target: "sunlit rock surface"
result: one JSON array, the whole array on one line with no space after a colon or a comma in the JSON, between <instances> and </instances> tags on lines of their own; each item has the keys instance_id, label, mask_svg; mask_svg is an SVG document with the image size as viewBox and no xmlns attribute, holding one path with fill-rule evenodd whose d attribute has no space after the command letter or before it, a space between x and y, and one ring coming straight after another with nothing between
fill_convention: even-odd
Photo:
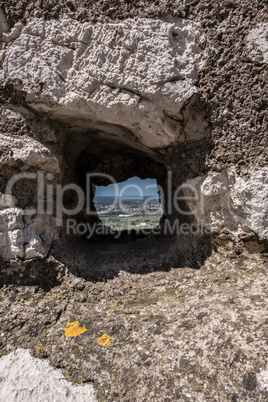
<instances>
[{"instance_id":1,"label":"sunlit rock surface","mask_svg":"<svg viewBox=\"0 0 268 402\"><path fill-rule=\"evenodd\" d=\"M184 192L186 196L190 195L194 198L187 203L189 207L198 222L203 222L212 232L226 234L240 234L252 231L258 235L260 239L268 239L268 168L256 169L249 170L247 175L240 176L235 168L230 168L221 172L187 181Z\"/></svg>"},{"instance_id":2,"label":"sunlit rock surface","mask_svg":"<svg viewBox=\"0 0 268 402\"><path fill-rule=\"evenodd\" d=\"M250 31L247 38L248 42L248 46L249 54L253 60L255 60L261 63L268 63L268 23L263 23L258 26Z\"/></svg>"},{"instance_id":3,"label":"sunlit rock surface","mask_svg":"<svg viewBox=\"0 0 268 402\"><path fill-rule=\"evenodd\" d=\"M154 148L166 147L183 136L182 111L186 103L197 90L198 72L202 59L202 52L200 47L201 35L197 25L189 21L180 19L173 23L143 19L129 19L118 24L82 23L67 18L54 21L34 20L22 29L19 36L3 55L3 65L2 78L21 80L23 89L27 92L27 101L32 107L77 126L98 128L129 145L140 143L144 146ZM188 132L188 139L192 139L201 133Z\"/></svg>"},{"instance_id":4,"label":"sunlit rock surface","mask_svg":"<svg viewBox=\"0 0 268 402\"><path fill-rule=\"evenodd\" d=\"M8 355L0 358L0 376L1 380L0 395L1 400L19 402L23 401L32 402L65 402L69 401L84 402L84 401L93 402L97 402L97 394L92 385L85 384L81 385L77 385L67 381L62 372L53 368L48 361L33 358L30 354L28 350L22 349L18 349ZM18 388L21 391L18 393Z\"/></svg>"}]
</instances>

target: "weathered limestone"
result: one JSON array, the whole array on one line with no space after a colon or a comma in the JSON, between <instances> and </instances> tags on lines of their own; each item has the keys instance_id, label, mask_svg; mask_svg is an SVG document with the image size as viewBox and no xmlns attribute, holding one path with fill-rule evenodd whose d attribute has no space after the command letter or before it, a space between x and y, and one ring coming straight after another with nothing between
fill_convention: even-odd
<instances>
[{"instance_id":1,"label":"weathered limestone","mask_svg":"<svg viewBox=\"0 0 268 402\"><path fill-rule=\"evenodd\" d=\"M235 167L233 167L218 173L212 173L211 175L200 177L187 181L186 185L189 186L184 191L185 195L189 195L193 196L193 189L197 193L197 201L188 202L189 209L192 211L197 221L202 222L214 232L225 234L240 234L244 232L252 231L258 235L260 239L268 239L268 167L248 171L248 177L243 177L239 176Z\"/></svg>"},{"instance_id":2,"label":"weathered limestone","mask_svg":"<svg viewBox=\"0 0 268 402\"><path fill-rule=\"evenodd\" d=\"M10 32L5 17L1 13L0 18L1 44L1 65L0 76L4 82L12 82L28 106L41 113L52 122L64 129L60 134L48 126L42 131L37 123L33 123L31 135L8 133L8 122L16 120L16 127L35 120L35 115L24 106L4 105L1 111L5 129L0 134L0 167L9 179L16 172L36 172L40 170L54 175L61 181L72 181L75 176L75 164L84 149L89 156L93 148L95 153L106 151L106 156L111 149L121 152L137 150L144 156L157 156L156 160L166 169L168 154L173 147L209 138L210 130L207 119L196 106L199 100L198 87L198 73L206 61L207 53L199 26L187 20L179 19L175 22L146 19L128 19L117 24L83 23L67 18L56 20L33 19L25 26L19 21ZM244 232L253 231L262 239L268 239L268 199L267 168L247 172L247 178L240 176L234 166L219 173L209 173L186 182L196 188L200 196L199 205L188 200L188 206L196 219L217 233L238 235ZM19 206L10 204L9 193L0 197L0 234L1 238L0 257L4 259L45 257L58 231L53 217L39 214L28 216ZM267 24L262 24L248 34L248 50L251 57L260 62L267 62Z\"/></svg>"},{"instance_id":3,"label":"weathered limestone","mask_svg":"<svg viewBox=\"0 0 268 402\"><path fill-rule=\"evenodd\" d=\"M16 199L10 194L0 194L0 257L5 261L18 258L44 258L51 246L52 241L56 236L55 226L53 218L45 215L32 214L31 216L27 216L24 210L16 207ZM56 175L60 173L59 159L48 147L29 137L17 137L0 134L0 167L1 171L11 169L11 172L16 172L17 176L11 175L9 183L11 194L14 187L17 183L21 184L20 192L26 191L21 181L25 173L31 180L31 174L39 170ZM35 194L37 194L37 180L33 180L32 184ZM34 205L35 200L32 201Z\"/></svg>"},{"instance_id":4,"label":"weathered limestone","mask_svg":"<svg viewBox=\"0 0 268 402\"><path fill-rule=\"evenodd\" d=\"M199 45L202 39L197 25L182 19L172 23L147 19L130 19L118 24L82 23L66 18L55 21L33 20L25 26L18 22L10 32L3 17L1 56L2 69L0 73L2 79L16 81L17 88L26 92L26 102L31 108L44 113L51 119L70 125L72 132L95 129L95 140L109 140L148 153L155 149L162 149L178 142L199 139L207 135L208 124L197 111L190 113L188 109L196 99L192 96L197 93L198 70L203 62L203 53ZM1 227L1 241L0 256L4 259L45 257L57 232L53 218L39 215L27 216L22 209L9 204L5 194L0 215ZM41 134L39 127L33 123L34 138L7 133L0 133L0 166L7 172L34 172L41 170L59 177L62 172L62 155L57 155L51 144L58 141L53 132L46 130ZM3 121L15 120L17 127L34 119L27 110L6 105L2 112ZM79 144L73 135L73 150ZM77 157L81 151L78 146ZM92 131L88 140L92 139Z\"/></svg>"},{"instance_id":5,"label":"weathered limestone","mask_svg":"<svg viewBox=\"0 0 268 402\"><path fill-rule=\"evenodd\" d=\"M5 166L12 167L19 166L18 172L26 171L32 167L46 171L47 173L58 174L60 171L59 161L57 156L46 146L31 138L17 137L0 134L0 145L1 149L0 160L0 168Z\"/></svg>"},{"instance_id":6,"label":"weathered limestone","mask_svg":"<svg viewBox=\"0 0 268 402\"><path fill-rule=\"evenodd\" d=\"M268 23L265 23L261 24L257 27L251 30L249 34L248 35L247 41L249 53L252 59L262 63L268 63Z\"/></svg>"},{"instance_id":7,"label":"weathered limestone","mask_svg":"<svg viewBox=\"0 0 268 402\"><path fill-rule=\"evenodd\" d=\"M56 238L55 224L53 218L45 215L39 215L27 216L22 209L18 208L0 208L0 258L6 261L18 258L26 259L37 258L44 258L47 254L52 242L52 240ZM8 196L2 195L2 199L4 199Z\"/></svg>"},{"instance_id":8,"label":"weathered limestone","mask_svg":"<svg viewBox=\"0 0 268 402\"><path fill-rule=\"evenodd\" d=\"M196 134L190 130L183 131L182 111L186 103L197 90L196 86L202 53L199 43L201 38L197 25L181 19L173 23L143 19L127 20L119 24L81 23L67 18L55 21L34 20L25 27L16 41L10 45L3 57L3 65L2 78L22 80L22 89L27 91L27 103L37 110L49 113L52 117L78 127L95 128L105 132L107 137L113 137L130 146L157 148L167 147L175 141L195 138ZM205 136L207 127L205 123L200 136Z\"/></svg>"},{"instance_id":9,"label":"weathered limestone","mask_svg":"<svg viewBox=\"0 0 268 402\"><path fill-rule=\"evenodd\" d=\"M176 1L60 0L34 1L0 0L11 26L0 27L0 134L9 138L0 144L0 210L1 214L0 257L0 399L5 401L38 400L41 392L45 400L64 401L65 392L69 392L68 400L91 400L84 387L74 387L59 374L53 375L29 355L47 358L54 367L60 367L67 378L76 383L92 383L100 400L201 401L248 401L268 402L267 329L267 176L268 147L266 103L267 99L267 75L266 0L192 0ZM190 198L178 201L178 211L165 213L161 228L168 222L173 234L140 238L133 233L116 241L112 235L85 240L77 234L67 236L65 213L58 238L52 243L57 234L55 221L39 212L28 217L23 209L34 208L41 195L36 193L36 179L22 180L14 187L15 204L6 190L6 182L20 171L34 174L40 170L53 173L46 180L53 189L71 183L79 184L84 194L86 172L107 172L119 182L133 176L156 178L163 189L164 207L168 205L168 196L174 196L180 184L194 185L185 192ZM64 329L68 322L78 321L88 331L74 340L65 338ZM197 221L212 230L212 235L193 234ZM104 332L112 337L110 347L104 349L97 342ZM72 208L76 202L75 195L67 193L65 207ZM78 224L88 220L85 209L74 217ZM55 193L44 192L43 202L55 200ZM21 260L46 256L42 261ZM177 16L187 16L188 21L179 20ZM177 36L171 33L178 26Z\"/></svg>"},{"instance_id":10,"label":"weathered limestone","mask_svg":"<svg viewBox=\"0 0 268 402\"><path fill-rule=\"evenodd\" d=\"M28 350L22 349L18 349L0 359L0 373L1 379L0 396L1 400L10 401L19 401L23 400L31 402L64 402L71 401L82 402L86 400L90 402L97 402L97 394L92 385L86 384L79 385L68 382L61 371L53 368L48 361L33 358L30 354ZM20 391L18 395L18 388Z\"/></svg>"},{"instance_id":11,"label":"weathered limestone","mask_svg":"<svg viewBox=\"0 0 268 402\"><path fill-rule=\"evenodd\" d=\"M267 392L268 392L268 369L266 370L260 370L259 374L255 377L257 377L257 382L258 382L261 389Z\"/></svg>"}]
</instances>

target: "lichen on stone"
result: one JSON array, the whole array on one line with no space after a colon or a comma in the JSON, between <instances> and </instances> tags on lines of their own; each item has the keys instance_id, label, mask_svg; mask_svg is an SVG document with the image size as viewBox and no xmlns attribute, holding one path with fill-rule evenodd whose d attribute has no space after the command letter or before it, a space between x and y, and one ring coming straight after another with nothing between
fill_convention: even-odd
<instances>
[{"instance_id":1,"label":"lichen on stone","mask_svg":"<svg viewBox=\"0 0 268 402\"><path fill-rule=\"evenodd\" d=\"M109 336L110 335L104 334L102 336L98 338L97 343L102 346L110 346L110 340L113 338Z\"/></svg>"},{"instance_id":2,"label":"lichen on stone","mask_svg":"<svg viewBox=\"0 0 268 402\"><path fill-rule=\"evenodd\" d=\"M67 323L67 325L65 329L65 336L68 337L75 337L82 334L88 330L84 327L86 326L80 327L79 326L79 322L77 321L74 322L70 323Z\"/></svg>"}]
</instances>

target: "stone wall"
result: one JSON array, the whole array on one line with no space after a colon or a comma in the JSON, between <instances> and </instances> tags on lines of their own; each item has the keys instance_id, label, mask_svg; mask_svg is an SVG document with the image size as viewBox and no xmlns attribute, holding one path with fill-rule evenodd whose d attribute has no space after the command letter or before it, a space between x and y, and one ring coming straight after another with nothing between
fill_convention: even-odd
<instances>
[{"instance_id":1,"label":"stone wall","mask_svg":"<svg viewBox=\"0 0 268 402\"><path fill-rule=\"evenodd\" d=\"M23 211L26 206L37 206L41 194L35 194L36 185L28 178L14 186L15 203L7 203L6 184L18 171L33 174L42 171L51 176L53 185L79 181L76 166L82 152L91 155L90 172L106 165L107 172L119 179L121 170L128 177L135 172L137 159L145 161L140 175L154 176L164 182L163 172L172 171L174 188L183 184L194 186L199 193L202 204L192 206L192 200L186 203L195 220L202 221L212 229L213 235L243 238L254 235L261 240L267 240L268 221L267 214L268 189L267 184L267 119L266 112L267 90L267 25L264 21L266 5L264 1L199 1L158 2L136 2L135 6L111 1L106 7L97 1L94 6L85 8L84 1L36 2L1 2L0 27L1 44L0 139L0 188L2 200L0 215L1 257L5 261L15 258L47 257L53 242L61 234L52 213L26 215Z\"/></svg>"}]
</instances>

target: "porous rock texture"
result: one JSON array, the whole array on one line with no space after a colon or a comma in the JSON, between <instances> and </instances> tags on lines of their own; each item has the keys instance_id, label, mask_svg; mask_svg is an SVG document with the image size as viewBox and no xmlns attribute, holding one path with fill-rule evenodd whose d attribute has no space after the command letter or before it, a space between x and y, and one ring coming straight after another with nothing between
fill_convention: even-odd
<instances>
[{"instance_id":1,"label":"porous rock texture","mask_svg":"<svg viewBox=\"0 0 268 402\"><path fill-rule=\"evenodd\" d=\"M17 23L10 34L3 32L2 49L2 66L1 75L3 82L12 82L17 91L23 94L24 101L28 109L34 110L65 127L62 139L56 131L53 145L52 135L34 133L35 139L25 136L21 139L7 132L0 139L3 149L2 159L6 169L20 165L20 171L41 170L61 178L66 177L63 160L73 171L73 176L69 173L69 181L74 175L74 167L81 151L91 149L93 140L98 142L98 153L102 153L106 142L106 148L117 147L120 152L123 148L140 153L140 158L144 155L163 164L163 154L165 150L178 143L198 141L209 136L209 126L198 103L197 86L198 72L204 62L206 52L202 52L201 45L203 40L197 25L184 19L179 19L173 22L147 19L129 19L118 24L82 23L66 17L58 20L46 21L42 19L35 19L23 27L22 23ZM41 250L36 240L36 254L23 252L21 244L27 244L23 238L7 229L6 237L10 233L10 253L7 245L1 253L3 260L18 257L32 258L42 255ZM7 119L30 120L34 120L26 111L12 107L3 109L3 114ZM46 256L52 236L47 235L42 254ZM115 160L113 170L104 172L114 175ZM68 140L67 129L72 139ZM55 228L51 227L51 232L55 233ZM35 235L40 238L40 231ZM12 156L8 155L12 148Z\"/></svg>"},{"instance_id":2,"label":"porous rock texture","mask_svg":"<svg viewBox=\"0 0 268 402\"><path fill-rule=\"evenodd\" d=\"M38 357L48 357L54 366L64 368L66 377L77 382L93 382L101 400L262 401L267 401L267 293L265 278L267 270L268 204L267 160L268 152L267 117L267 2L263 0L192 0L170 1L86 0L56 1L0 0L0 78L0 258L0 283L2 302L1 353L6 354L18 347L28 348ZM176 211L165 212L166 221L196 224L209 230L196 235L129 237L137 241L116 243L108 237L91 243L65 234L65 226L57 221L54 208L41 210L40 206L54 200L55 194L41 192L38 184L63 185L75 183L83 187L86 173L108 173L120 182L134 176L155 178L164 189L164 203L168 194L167 171L172 177L171 194L181 185L186 199L182 208L191 213L190 218ZM86 333L66 343L64 328L67 323L78 319L88 328ZM102 348L95 340L104 333L111 335L113 340L110 348ZM20 172L26 176L11 186L15 175ZM67 195L66 206L72 207L76 200ZM109 184L96 179L95 185Z\"/></svg>"},{"instance_id":3,"label":"porous rock texture","mask_svg":"<svg viewBox=\"0 0 268 402\"><path fill-rule=\"evenodd\" d=\"M6 355L19 346L30 350L35 357L48 359L54 367L61 368L65 378L77 383L92 384L98 392L98 400L107 401L117 400L128 401L181 401L185 402L244 401L254 401L267 402L267 351L268 331L267 308L267 256L265 260L258 254L232 255L222 248L208 258L200 270L192 269L186 263L183 269L174 268L168 271L148 272L144 273L145 269L140 269L140 273L120 271L117 277L104 281L90 281L76 275L64 274L65 266L59 266L57 278L52 279L54 261L50 261L50 265L29 263L26 270L22 272L22 264L12 267L13 275L3 275L5 286L0 289L1 354ZM65 338L64 331L67 323L76 321L87 328L86 332L75 338ZM105 333L112 337L109 348L100 346L96 341ZM113 263L112 249L105 253ZM85 265L84 274L90 270ZM6 370L0 377L7 376ZM48 384L47 377L43 381Z\"/></svg>"},{"instance_id":4,"label":"porous rock texture","mask_svg":"<svg viewBox=\"0 0 268 402\"><path fill-rule=\"evenodd\" d=\"M268 30L268 23L262 23L264 24L259 24L256 28L251 30L248 36L248 46L251 58L259 62L268 63L268 38L267 34Z\"/></svg>"},{"instance_id":5,"label":"porous rock texture","mask_svg":"<svg viewBox=\"0 0 268 402\"><path fill-rule=\"evenodd\" d=\"M3 260L7 260L19 258L29 258L42 257L47 254L49 248L54 235L54 229L53 218L48 216L37 214L28 215L24 213L23 209L16 207L17 200L13 196L0 193L0 237L1 241L0 256ZM57 157L51 154L50 150L45 146L38 142L30 138L15 138L5 134L0 134L1 151L0 162L1 172L3 175L5 171L9 170L8 176L12 173L27 173L33 165L38 169L57 174L60 170ZM26 188L21 187L19 192L27 192ZM12 182L9 184L14 188L16 183L12 186Z\"/></svg>"},{"instance_id":6,"label":"porous rock texture","mask_svg":"<svg viewBox=\"0 0 268 402\"><path fill-rule=\"evenodd\" d=\"M196 189L200 195L198 204L188 202L189 207L195 215L197 220L210 227L213 232L227 235L231 233L244 236L251 232L257 233L261 240L268 238L268 168L256 169L249 172L249 177L241 177L237 174L236 169L233 167L220 172L216 172L208 176L195 178L187 181L188 187L184 190L185 196L190 195L191 188Z\"/></svg>"},{"instance_id":7,"label":"porous rock texture","mask_svg":"<svg viewBox=\"0 0 268 402\"><path fill-rule=\"evenodd\" d=\"M69 19L62 19L58 21L35 20L22 29L20 36L3 54L2 78L23 82L21 88L26 94L26 103L36 110L46 112L53 118L87 128L102 129L117 140L130 146L152 148L165 148L178 140L189 140L203 136L200 128L194 131L189 123L189 130L183 131L182 118L182 109L186 103L197 90L194 84L197 83L201 50L198 46L200 35L196 26L185 20L179 20L173 23L140 19L136 20L130 19L118 24L82 23Z\"/></svg>"},{"instance_id":8,"label":"porous rock texture","mask_svg":"<svg viewBox=\"0 0 268 402\"><path fill-rule=\"evenodd\" d=\"M116 157L125 152L125 159L148 158L155 162L155 173L145 168L139 175L154 177L163 181L163 175L158 178L159 163L166 170L171 170L175 178L174 187L188 180L195 183L205 180L206 189L217 171L224 176L227 169L231 168L233 180L228 183L223 203L227 205L235 182L248 181L242 208L246 209L255 186L249 177L258 175L258 167L264 167L267 161L267 143L265 110L267 73L267 23L263 23L266 8L260 1L257 6L230 2L214 5L211 12L205 13L211 2L179 2L173 4L166 2L129 5L123 2L116 8L95 1L94 7L85 8L85 2L39 2L33 7L31 2L16 5L11 1L1 5L1 59L2 97L6 104L1 107L2 184L0 191L5 194L7 181L18 171L36 171L40 169L54 175L54 184L78 181L75 170L82 151L92 160L99 159L87 166L87 171L94 172L100 168L99 155L104 154ZM208 205L205 216L213 216L213 231L220 235L221 229L238 235L236 217L225 208L228 216L219 214L217 201ZM10 236L1 252L3 260L26 256L23 244L29 241L7 229ZM244 220L242 231L249 231L263 239L267 238L267 213L254 204L254 220L262 223L261 228ZM46 256L52 241L59 231L54 220L44 214L40 219L51 223L50 233L43 233L43 253L37 240L36 256ZM28 179L15 185L30 190L23 196L21 191L15 192L18 211L33 199L35 206L38 200ZM107 172L119 180L120 163L109 162ZM124 171L127 179L135 169L133 163L126 162L130 167ZM265 179L261 191L264 201L267 197ZM40 231L33 235L41 239ZM211 219L206 219L207 226L211 225ZM249 15L244 23L243 15Z\"/></svg>"}]
</instances>

